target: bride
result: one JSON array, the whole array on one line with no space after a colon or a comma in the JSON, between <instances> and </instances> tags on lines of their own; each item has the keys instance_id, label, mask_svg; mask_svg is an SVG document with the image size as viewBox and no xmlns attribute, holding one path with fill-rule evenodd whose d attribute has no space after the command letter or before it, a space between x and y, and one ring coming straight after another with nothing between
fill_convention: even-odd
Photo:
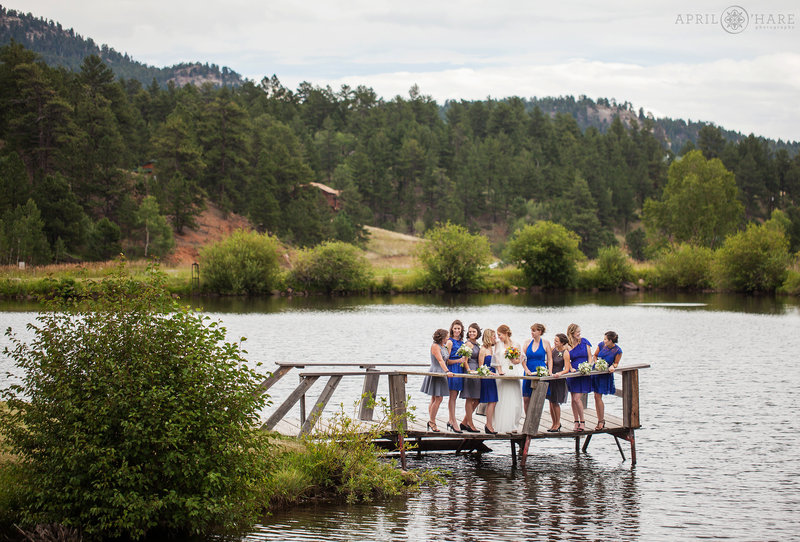
<instances>
[{"instance_id":1,"label":"bride","mask_svg":"<svg viewBox=\"0 0 800 542\"><path fill-rule=\"evenodd\" d=\"M498 398L494 418L494 430L500 433L505 433L516 431L522 414L522 393L520 380L504 379L499 379L497 383ZM505 350L513 345L521 352L519 344L511 342L512 332L508 326L504 324L498 327L496 332L498 339L492 359L492 366L496 368L498 375L524 376L524 370L521 363L521 357L511 361L505 357Z\"/></svg>"}]
</instances>

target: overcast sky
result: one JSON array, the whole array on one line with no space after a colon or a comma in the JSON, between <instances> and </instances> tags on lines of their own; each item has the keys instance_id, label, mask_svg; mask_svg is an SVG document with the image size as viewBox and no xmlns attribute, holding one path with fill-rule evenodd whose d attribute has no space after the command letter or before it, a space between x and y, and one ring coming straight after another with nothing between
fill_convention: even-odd
<instances>
[{"instance_id":1,"label":"overcast sky","mask_svg":"<svg viewBox=\"0 0 800 542\"><path fill-rule=\"evenodd\" d=\"M255 81L275 73L286 87L294 88L304 80L316 85L366 84L388 100L398 94L405 96L413 83L437 100L568 95L615 98L660 116L709 121L732 130L788 140L800 140L800 3L776 0L735 0L739 8L731 12L732 3L699 1L561 1L547 4L531 1L407 0L403 1L229 0L223 3L204 0L12 0L4 6L54 20L151 66L166 66L185 61L200 61L226 66Z\"/></svg>"}]
</instances>

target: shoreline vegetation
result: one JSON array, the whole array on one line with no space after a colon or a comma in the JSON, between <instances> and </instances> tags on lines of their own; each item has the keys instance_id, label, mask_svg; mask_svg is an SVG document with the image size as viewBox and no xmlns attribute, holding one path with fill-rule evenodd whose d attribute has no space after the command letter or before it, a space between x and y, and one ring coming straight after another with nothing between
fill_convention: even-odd
<instances>
[{"instance_id":1,"label":"shoreline vegetation","mask_svg":"<svg viewBox=\"0 0 800 542\"><path fill-rule=\"evenodd\" d=\"M343 243L327 243L330 254L315 266L313 249L299 250L275 244L276 257L262 266L272 268L269 287L253 292L243 286L210 284L206 263L201 257L199 288L192 285L191 264L162 265L167 292L181 297L248 296L370 295L421 294L450 291L469 293L537 293L543 291L650 291L710 293L740 291L747 293L774 293L800 296L800 263L796 255L783 270L784 280L772 288L737 288L714 277L714 255L710 250L683 244L651 261L636 261L616 247L603 248L596 260L574 258L575 275L567 285L531 285L522 266L496 260L476 267L475 276L466 284L453 289L432 279L429 272L415 255L424 239L370 227L370 237L363 251ZM0 300L33 300L39 298L79 296L90 285L113 273L118 264L116 260L101 262L32 266L21 269L14 266L0 266ZM343 248L360 265L358 270L335 268L334 262ZM144 260L126 262L133 279L144 278L149 262ZM258 266L253 273L264 274ZM241 268L235 261L229 267ZM732 265L746 265L735 260Z\"/></svg>"},{"instance_id":2,"label":"shoreline vegetation","mask_svg":"<svg viewBox=\"0 0 800 542\"><path fill-rule=\"evenodd\" d=\"M56 296L42 307L31 342L23 342L9 329L4 355L13 360L18 382L0 387L0 540L103 540L239 533L277 509L321 501L369 502L397 496L443 479L437 471L399 469L373 442L397 421L385 399L362 398L352 406L356 413L361 400L372 402L379 419L365 427L341 406L321 428L306 436L291 439L260 428L260 412L270 399L259 389L265 375L245 360L244 337L228 343L227 330L200 312L178 304L166 289L167 275L153 266L133 272L120 261L113 272L97 281L87 280L84 295Z\"/></svg>"}]
</instances>

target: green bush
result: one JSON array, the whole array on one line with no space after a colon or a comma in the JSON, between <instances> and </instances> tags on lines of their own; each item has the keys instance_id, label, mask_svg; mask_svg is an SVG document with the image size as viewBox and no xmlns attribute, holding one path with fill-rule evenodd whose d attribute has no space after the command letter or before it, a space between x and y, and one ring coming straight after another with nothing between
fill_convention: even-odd
<instances>
[{"instance_id":1,"label":"green bush","mask_svg":"<svg viewBox=\"0 0 800 542\"><path fill-rule=\"evenodd\" d=\"M728 237L722 247L717 251L714 266L714 274L720 287L744 292L763 291L774 291L782 285L787 275L790 258L786 236L780 228L772 227L768 224L762 225L749 224L746 230Z\"/></svg>"},{"instance_id":2,"label":"green bush","mask_svg":"<svg viewBox=\"0 0 800 542\"><path fill-rule=\"evenodd\" d=\"M792 295L800 295L800 271L792 269L790 269L787 274L787 277L783 285L780 290L784 293Z\"/></svg>"},{"instance_id":3,"label":"green bush","mask_svg":"<svg viewBox=\"0 0 800 542\"><path fill-rule=\"evenodd\" d=\"M519 267L523 272L529 286L539 286L547 288L562 288L574 286L577 275L577 263L585 258L579 247L580 239L578 235L562 226L548 221L540 221L532 225L526 226L513 234L506 247L506 259Z\"/></svg>"},{"instance_id":4,"label":"green bush","mask_svg":"<svg viewBox=\"0 0 800 542\"><path fill-rule=\"evenodd\" d=\"M630 280L632 276L632 266L625 251L621 248L617 246L607 246L599 250L597 259L598 287L602 289L617 289L622 283Z\"/></svg>"},{"instance_id":5,"label":"green bush","mask_svg":"<svg viewBox=\"0 0 800 542\"><path fill-rule=\"evenodd\" d=\"M482 235L472 235L466 228L449 223L439 224L425 233L424 237L427 242L418 245L416 255L425 270L430 286L448 291L461 291L478 286L482 267L488 264L491 253L488 239Z\"/></svg>"},{"instance_id":6,"label":"green bush","mask_svg":"<svg viewBox=\"0 0 800 542\"><path fill-rule=\"evenodd\" d=\"M115 274L89 286L85 298L57 298L38 315L31 342L25 345L9 331L10 345L4 353L15 362L21 383L2 390L11 413L0 418L0 431L23 471L23 526L52 522L81 529L87 539L141 538L154 528L180 533L197 533L233 527L254 521L263 504L263 477L266 470L266 440L252 428L266 399L256 392L260 377L246 365L239 345L225 342L225 329L185 307L179 307L164 289L165 275L152 268L143 280L133 280L121 267Z\"/></svg>"},{"instance_id":7,"label":"green bush","mask_svg":"<svg viewBox=\"0 0 800 542\"><path fill-rule=\"evenodd\" d=\"M238 230L229 237L202 249L200 256L201 270L201 279L206 290L222 294L265 294L279 286L279 243L277 239L266 234Z\"/></svg>"},{"instance_id":8,"label":"green bush","mask_svg":"<svg viewBox=\"0 0 800 542\"><path fill-rule=\"evenodd\" d=\"M712 266L714 258L714 251L708 247L696 246L685 243L676 246L662 253L656 260L656 283L659 287L675 289L706 289L712 287Z\"/></svg>"},{"instance_id":9,"label":"green bush","mask_svg":"<svg viewBox=\"0 0 800 542\"><path fill-rule=\"evenodd\" d=\"M645 251L647 244L645 231L642 229L636 229L628 232L625 237L625 243L629 253L632 258L637 261L644 261L646 258Z\"/></svg>"},{"instance_id":10,"label":"green bush","mask_svg":"<svg viewBox=\"0 0 800 542\"><path fill-rule=\"evenodd\" d=\"M299 251L294 263L294 267L289 276L290 283L298 289L321 291L329 293L366 290L369 286L372 274L370 265L364 255L363 251L353 245L337 241L323 243L315 247Z\"/></svg>"}]
</instances>

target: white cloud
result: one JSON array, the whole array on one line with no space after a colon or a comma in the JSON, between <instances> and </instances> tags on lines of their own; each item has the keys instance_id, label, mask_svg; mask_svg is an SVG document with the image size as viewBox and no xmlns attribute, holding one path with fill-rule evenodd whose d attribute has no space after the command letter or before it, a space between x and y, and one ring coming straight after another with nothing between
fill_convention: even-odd
<instances>
[{"instance_id":1,"label":"white cloud","mask_svg":"<svg viewBox=\"0 0 800 542\"><path fill-rule=\"evenodd\" d=\"M25 0L25 6L7 6L61 22L65 26L152 65L169 65L183 61L200 61L225 65L255 80L275 72L289 86L303 80L318 84L367 84L386 97L402 94L415 82L438 100L446 98L480 99L487 96L580 95L611 97L672 117L709 120L730 129L789 139L800 139L800 113L791 107L800 89L798 64L800 13L796 3L785 0L761 0L758 5L736 0L751 12L793 13L797 29L748 29L739 35L726 34L718 24L677 24L687 14L720 14L726 5L705 1L570 1L547 4L518 0L503 0L491 4L476 0L382 2L377 0L280 2L276 0L230 0L224 3L196 0L82 0L76 3L59 0Z\"/></svg>"}]
</instances>

